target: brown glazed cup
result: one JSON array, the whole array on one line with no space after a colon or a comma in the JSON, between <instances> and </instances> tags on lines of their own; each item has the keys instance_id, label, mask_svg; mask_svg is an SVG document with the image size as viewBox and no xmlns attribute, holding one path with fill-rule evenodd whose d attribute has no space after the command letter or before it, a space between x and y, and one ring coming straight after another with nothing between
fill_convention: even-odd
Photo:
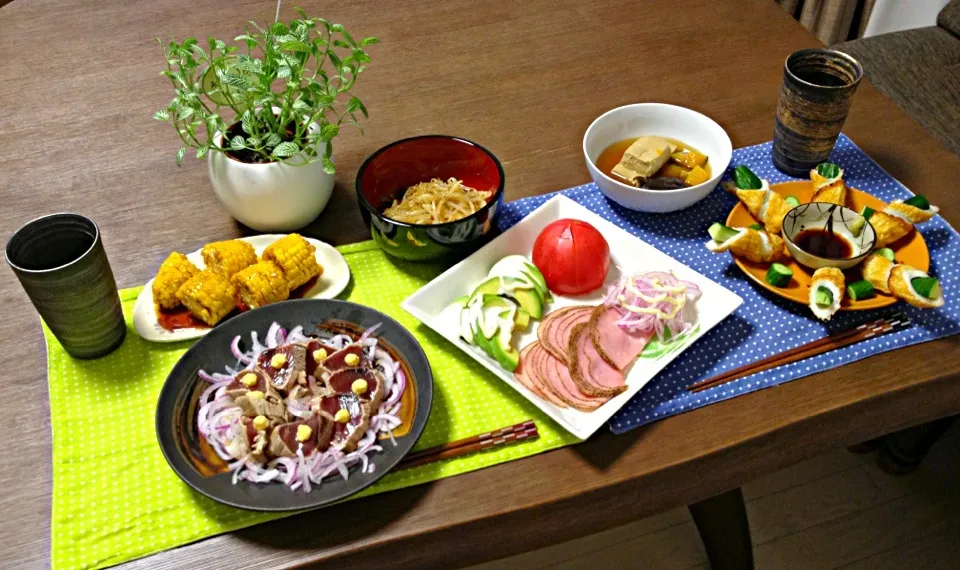
<instances>
[{"instance_id":1,"label":"brown glazed cup","mask_svg":"<svg viewBox=\"0 0 960 570\"><path fill-rule=\"evenodd\" d=\"M850 109L851 100L863 75L862 67L854 58L842 52L825 49L805 49L793 53L786 59L783 79L777 111L773 147L773 162L780 171L795 177L807 177L810 170L828 159Z\"/></svg>"},{"instance_id":2,"label":"brown glazed cup","mask_svg":"<svg viewBox=\"0 0 960 570\"><path fill-rule=\"evenodd\" d=\"M93 221L81 215L69 213L60 213L42 217L29 222L15 232L6 245L6 260L20 281L41 317L68 353L76 358L96 358L112 352L124 341L126 328L116 284L101 239L99 229Z\"/></svg>"}]
</instances>

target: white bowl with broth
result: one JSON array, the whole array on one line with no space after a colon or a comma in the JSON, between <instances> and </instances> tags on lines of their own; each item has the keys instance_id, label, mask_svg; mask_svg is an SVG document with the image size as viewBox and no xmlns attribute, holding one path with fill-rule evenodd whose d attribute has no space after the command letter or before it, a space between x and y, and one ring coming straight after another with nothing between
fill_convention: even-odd
<instances>
[{"instance_id":1,"label":"white bowl with broth","mask_svg":"<svg viewBox=\"0 0 960 570\"><path fill-rule=\"evenodd\" d=\"M718 184L732 159L732 142L721 126L707 116L687 108L662 103L640 103L620 107L604 113L589 126L583 138L583 153L588 170L593 180L606 197L626 208L643 212L662 213L685 209L705 198ZM603 172L597 165L597 160L604 151L616 143L643 136L658 136L676 141L707 156L710 177L702 183L677 189L663 190L639 188L618 180Z\"/></svg>"}]
</instances>

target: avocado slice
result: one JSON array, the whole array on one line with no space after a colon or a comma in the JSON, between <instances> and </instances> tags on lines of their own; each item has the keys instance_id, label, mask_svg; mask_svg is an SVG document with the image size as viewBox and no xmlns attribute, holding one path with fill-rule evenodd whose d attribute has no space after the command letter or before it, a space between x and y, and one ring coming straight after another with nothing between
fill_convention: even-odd
<instances>
[{"instance_id":1,"label":"avocado slice","mask_svg":"<svg viewBox=\"0 0 960 570\"><path fill-rule=\"evenodd\" d=\"M538 319L542 317L543 303L538 295L531 290L527 289L514 290L513 295L520 307L528 313L533 319Z\"/></svg>"},{"instance_id":2,"label":"avocado slice","mask_svg":"<svg viewBox=\"0 0 960 570\"><path fill-rule=\"evenodd\" d=\"M495 295L499 292L500 286L500 277L490 277L475 288L473 292L470 296L468 302L469 303L473 302L475 298L485 295Z\"/></svg>"},{"instance_id":3,"label":"avocado slice","mask_svg":"<svg viewBox=\"0 0 960 570\"><path fill-rule=\"evenodd\" d=\"M505 341L505 335L499 334L489 341L489 346L491 349L492 355L503 368L511 372L515 371L519 363L519 353L514 347L509 344L509 338Z\"/></svg>"},{"instance_id":4,"label":"avocado slice","mask_svg":"<svg viewBox=\"0 0 960 570\"><path fill-rule=\"evenodd\" d=\"M471 327L472 332L474 341L476 346L480 348L485 353L492 356L492 350L489 345L489 340L485 338L479 329L479 327L475 322Z\"/></svg>"},{"instance_id":5,"label":"avocado slice","mask_svg":"<svg viewBox=\"0 0 960 570\"><path fill-rule=\"evenodd\" d=\"M514 320L514 330L525 330L529 325L530 319L530 315L527 311L522 308L519 308L516 313Z\"/></svg>"}]
</instances>

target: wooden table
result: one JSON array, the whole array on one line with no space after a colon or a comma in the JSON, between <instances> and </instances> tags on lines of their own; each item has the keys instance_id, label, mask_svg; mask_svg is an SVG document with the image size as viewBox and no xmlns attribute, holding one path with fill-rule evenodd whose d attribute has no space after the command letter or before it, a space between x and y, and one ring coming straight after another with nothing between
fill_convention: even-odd
<instances>
[{"instance_id":1,"label":"wooden table","mask_svg":"<svg viewBox=\"0 0 960 570\"><path fill-rule=\"evenodd\" d=\"M579 144L586 126L601 112L626 103L658 100L698 109L724 125L736 147L770 140L783 60L789 52L818 42L770 0L645 2L536 0L355 2L303 2L308 12L342 23L357 34L379 36L384 42L370 50L374 61L356 88L372 114L363 135L349 130L336 141L337 187L328 208L306 233L339 245L368 238L354 200L353 179L362 159L387 142L420 133L450 133L476 140L500 156L506 170L508 200L588 182ZM141 568L279 567L340 559L392 567L464 564L505 556L601 530L672 507L702 500L820 452L960 411L960 336L904 349L661 421L615 438L606 432L583 444L501 466L217 537L129 564ZM122 4L49 0L18 0L0 9L0 205L0 234L6 239L17 226L38 215L69 209L97 219L120 287L144 283L170 250L190 251L211 240L240 235L244 231L217 205L203 164L189 158L179 170L172 159L178 143L172 129L149 118L173 96L153 37L199 35L232 38L247 18L273 16L271 2L130 1ZM0 466L0 552L2 559L39 567L49 564L51 459L44 346L36 315L10 270L0 270L0 335L7 396L0 401L0 416L12 453ZM858 91L845 131L897 179L945 207L943 215L956 226L960 217L949 190L960 177L960 162L865 81ZM332 518L343 523L335 532L315 532Z\"/></svg>"}]
</instances>

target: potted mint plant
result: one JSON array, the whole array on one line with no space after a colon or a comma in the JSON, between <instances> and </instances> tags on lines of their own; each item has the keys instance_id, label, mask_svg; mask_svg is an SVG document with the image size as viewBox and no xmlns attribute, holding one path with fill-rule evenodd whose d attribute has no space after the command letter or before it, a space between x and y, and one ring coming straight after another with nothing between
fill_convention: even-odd
<instances>
[{"instance_id":1,"label":"potted mint plant","mask_svg":"<svg viewBox=\"0 0 960 570\"><path fill-rule=\"evenodd\" d=\"M367 116L367 111L360 99L348 94L370 59L364 48L378 42L373 36L356 41L343 27L320 18L309 18L298 8L300 18L261 25L251 21L245 33L234 38L235 46L210 37L205 48L194 37L164 45L167 68L161 73L172 82L176 96L153 118L173 124L182 144L175 156L178 166L190 150L199 159L207 159L212 186L221 204L237 220L258 231L290 231L304 226L319 215L328 202L334 183L333 142L344 122L359 126L358 115Z\"/></svg>"}]
</instances>

